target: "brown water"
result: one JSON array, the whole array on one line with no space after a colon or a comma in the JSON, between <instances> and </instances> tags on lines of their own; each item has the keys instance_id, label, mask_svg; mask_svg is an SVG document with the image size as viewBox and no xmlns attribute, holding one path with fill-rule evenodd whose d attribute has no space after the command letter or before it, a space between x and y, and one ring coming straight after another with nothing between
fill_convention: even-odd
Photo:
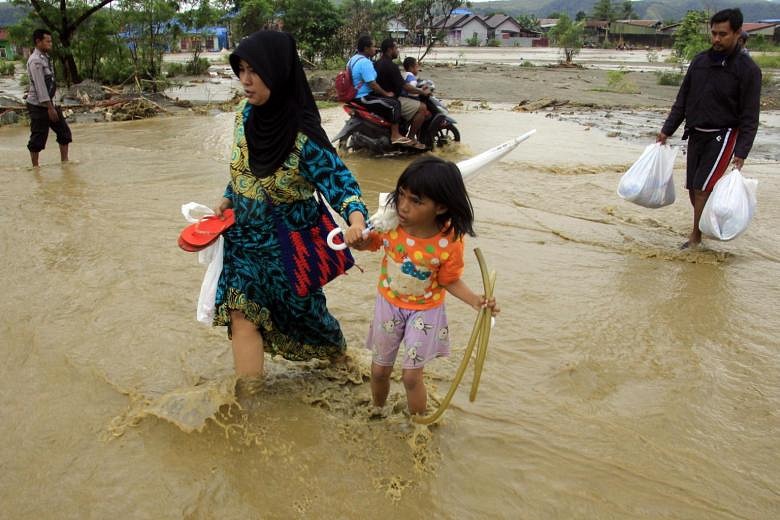
<instances>
[{"instance_id":1,"label":"brown water","mask_svg":"<svg viewBox=\"0 0 780 520\"><path fill-rule=\"evenodd\" d=\"M498 518L777 518L780 507L780 357L778 353L780 256L777 163L768 159L745 170L759 180L759 209L747 233L730 243L709 242L703 252L676 251L688 231L690 211L683 191L673 206L651 211L622 201L614 194L619 176L638 155L647 139L620 140L574 122L501 110L473 110L456 114L466 143L444 155L456 161L535 127L537 134L470 184L479 236L468 243L481 247L498 278L496 293L504 309L493 334L477 402L467 401L470 372L440 425L427 429L409 424L400 383L391 392L392 413L381 421L369 417L368 357L361 348L371 314L379 257L359 252L365 274L355 271L327 286L331 309L343 325L356 366L349 370L271 360L268 380L258 395L234 404L231 353L224 331L196 323L194 308L203 271L195 257L176 248L182 202L215 203L226 183L231 114L74 126L73 164L58 165L55 148L46 149L40 171L27 168L26 128L0 128L1 343L0 500L3 518ZM454 356L429 365L429 389L439 398L446 392L474 320L474 312L452 299L449 306ZM377 192L389 190L405 161L347 157L374 209ZM328 132L336 132L344 117L338 108L324 112ZM465 277L474 288L481 286L476 261L471 257Z\"/></svg>"}]
</instances>

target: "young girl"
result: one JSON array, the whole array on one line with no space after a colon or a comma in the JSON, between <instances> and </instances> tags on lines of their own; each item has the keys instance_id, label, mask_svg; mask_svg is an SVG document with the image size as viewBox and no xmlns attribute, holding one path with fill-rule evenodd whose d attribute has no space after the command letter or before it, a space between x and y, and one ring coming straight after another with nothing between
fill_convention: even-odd
<instances>
[{"instance_id":1,"label":"young girl","mask_svg":"<svg viewBox=\"0 0 780 520\"><path fill-rule=\"evenodd\" d=\"M478 310L486 305L494 315L500 312L494 298L487 300L473 292L461 279L464 266L464 234L473 235L473 210L460 172L455 164L433 157L424 157L409 165L399 178L394 192L390 195L389 203L397 208L399 224L395 229L380 233L372 231L367 238L352 246L361 249L378 250L381 245L384 249L374 315L366 344L373 354L371 385L374 406L383 407L388 396L392 369L402 340L405 346L402 377L410 413L419 414L426 412L427 394L423 379L423 366L436 357L449 355L449 341L444 299L447 292Z\"/></svg>"}]
</instances>

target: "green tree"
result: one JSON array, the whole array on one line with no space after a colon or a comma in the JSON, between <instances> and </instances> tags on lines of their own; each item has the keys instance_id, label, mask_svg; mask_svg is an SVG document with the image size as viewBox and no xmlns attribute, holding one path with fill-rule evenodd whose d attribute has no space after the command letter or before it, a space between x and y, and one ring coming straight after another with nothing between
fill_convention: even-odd
<instances>
[{"instance_id":1,"label":"green tree","mask_svg":"<svg viewBox=\"0 0 780 520\"><path fill-rule=\"evenodd\" d=\"M281 5L283 12L284 29L292 34L295 38L302 56L310 61L314 60L318 55L323 56L330 54L333 48L331 40L341 26L342 21L337 10L329 0L284 0Z\"/></svg>"},{"instance_id":2,"label":"green tree","mask_svg":"<svg viewBox=\"0 0 780 520\"><path fill-rule=\"evenodd\" d=\"M371 7L373 22L373 30L382 32L385 35L387 31L387 25L390 20L391 19L398 16L399 12L399 6L392 0L373 0L371 3Z\"/></svg>"},{"instance_id":3,"label":"green tree","mask_svg":"<svg viewBox=\"0 0 780 520\"><path fill-rule=\"evenodd\" d=\"M361 0L350 0L342 3L340 10L341 17L344 22L336 33L333 41L334 47L338 50L333 54L346 60L350 55L354 54L357 39L363 34L369 34L375 39L381 35L376 34L373 28L371 5L369 1Z\"/></svg>"},{"instance_id":4,"label":"green tree","mask_svg":"<svg viewBox=\"0 0 780 520\"><path fill-rule=\"evenodd\" d=\"M387 29L390 19L398 16L399 6L391 0L348 0L341 4L340 15L343 23L334 40L337 51L333 55L339 55L345 58L354 53L356 41L360 35L369 34L377 43L387 36Z\"/></svg>"},{"instance_id":5,"label":"green tree","mask_svg":"<svg viewBox=\"0 0 780 520\"><path fill-rule=\"evenodd\" d=\"M118 34L121 30L119 16L109 10L102 10L96 13L83 23L72 45L73 54L77 64L80 74L84 77L100 81L111 82L116 80L116 72L123 69L127 72L130 61L129 52L119 39Z\"/></svg>"},{"instance_id":6,"label":"green tree","mask_svg":"<svg viewBox=\"0 0 780 520\"><path fill-rule=\"evenodd\" d=\"M58 0L15 0L16 5L28 5L32 6L32 12L28 15L33 22L40 20L53 34L58 45L58 49L56 54L63 66L65 82L69 84L79 83L81 79L72 47L77 30L93 15L114 0ZM27 38L31 38L31 33Z\"/></svg>"},{"instance_id":7,"label":"green tree","mask_svg":"<svg viewBox=\"0 0 780 520\"><path fill-rule=\"evenodd\" d=\"M688 61L694 57L697 53L707 49L710 45L710 40L706 32L708 21L708 17L706 13L702 11L688 11L676 33L673 47L675 54L679 59Z\"/></svg>"},{"instance_id":8,"label":"green tree","mask_svg":"<svg viewBox=\"0 0 780 520\"><path fill-rule=\"evenodd\" d=\"M454 10L463 5L462 0L401 0L399 16L407 28L423 35L424 39L425 50L418 53L418 61L423 60L435 43L443 41L447 35L447 30L443 29L450 20ZM470 5L467 1L466 5Z\"/></svg>"},{"instance_id":9,"label":"green tree","mask_svg":"<svg viewBox=\"0 0 780 520\"><path fill-rule=\"evenodd\" d=\"M598 20L614 21L616 19L615 10L612 4L611 0L597 0L593 7L593 19Z\"/></svg>"},{"instance_id":10,"label":"green tree","mask_svg":"<svg viewBox=\"0 0 780 520\"><path fill-rule=\"evenodd\" d=\"M196 7L180 14L179 19L187 26L186 35L190 37L192 44L192 59L189 65L189 72L193 74L198 74L205 73L204 68L208 68L208 64L207 60L200 61L200 55L203 50L203 45L205 37L209 35L207 31L207 27L215 25L220 19L222 15L221 11L215 8L209 0L199 0Z\"/></svg>"},{"instance_id":11,"label":"green tree","mask_svg":"<svg viewBox=\"0 0 780 520\"><path fill-rule=\"evenodd\" d=\"M581 21L587 19L587 13L584 11L578 11L575 16L575 21Z\"/></svg>"},{"instance_id":12,"label":"green tree","mask_svg":"<svg viewBox=\"0 0 780 520\"><path fill-rule=\"evenodd\" d=\"M621 9L621 13L622 19L629 20L637 18L633 5L633 0L625 0L622 4Z\"/></svg>"},{"instance_id":13,"label":"green tree","mask_svg":"<svg viewBox=\"0 0 780 520\"><path fill-rule=\"evenodd\" d=\"M573 22L567 15L562 14L557 24L549 30L549 35L553 42L563 50L566 64L571 64L575 55L581 50L583 43L583 38L584 22Z\"/></svg>"},{"instance_id":14,"label":"green tree","mask_svg":"<svg viewBox=\"0 0 780 520\"><path fill-rule=\"evenodd\" d=\"M519 15L514 18L522 28L528 30L537 31L541 30L540 25L538 18L534 15Z\"/></svg>"},{"instance_id":15,"label":"green tree","mask_svg":"<svg viewBox=\"0 0 780 520\"><path fill-rule=\"evenodd\" d=\"M269 27L273 19L274 9L271 0L240 0L235 3L238 12L231 22L231 26L234 39L237 41L244 37L257 31Z\"/></svg>"},{"instance_id":16,"label":"green tree","mask_svg":"<svg viewBox=\"0 0 780 520\"><path fill-rule=\"evenodd\" d=\"M173 20L178 10L179 4L174 0L120 0L122 20L125 31L124 36L132 58L134 73L137 83L142 79L152 80L152 89L156 91L157 87L156 79L160 76L163 55L166 50L172 47L181 34L181 29Z\"/></svg>"}]
</instances>

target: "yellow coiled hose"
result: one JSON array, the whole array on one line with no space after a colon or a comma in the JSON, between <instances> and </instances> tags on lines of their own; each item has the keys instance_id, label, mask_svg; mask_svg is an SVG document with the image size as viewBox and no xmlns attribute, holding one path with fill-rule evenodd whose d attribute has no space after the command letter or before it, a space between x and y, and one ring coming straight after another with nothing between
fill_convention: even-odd
<instances>
[{"instance_id":1,"label":"yellow coiled hose","mask_svg":"<svg viewBox=\"0 0 780 520\"><path fill-rule=\"evenodd\" d=\"M437 410L429 416L422 416L416 415L412 417L413 421L419 424L432 424L440 418L448 406L466 370L475 347L476 351L473 380L469 398L473 402L476 397L487 350L491 327L491 310L485 307L479 311L468 343L462 360L459 366L452 384ZM474 251L478 261L483 281L485 299L492 299L496 276L495 270L488 275L486 263L480 249L476 247Z\"/></svg>"}]
</instances>

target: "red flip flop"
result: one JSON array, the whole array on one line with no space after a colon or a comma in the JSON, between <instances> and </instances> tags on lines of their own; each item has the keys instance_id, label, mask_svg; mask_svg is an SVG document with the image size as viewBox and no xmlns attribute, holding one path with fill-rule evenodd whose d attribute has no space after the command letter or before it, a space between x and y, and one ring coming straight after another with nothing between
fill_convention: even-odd
<instances>
[{"instance_id":1,"label":"red flip flop","mask_svg":"<svg viewBox=\"0 0 780 520\"><path fill-rule=\"evenodd\" d=\"M179 246L183 249L191 252L198 251L208 246L215 241L222 232L235 223L235 216L232 209L226 209L223 213L224 220L218 217L211 215L203 217L201 220L188 226L180 233L179 240Z\"/></svg>"},{"instance_id":2,"label":"red flip flop","mask_svg":"<svg viewBox=\"0 0 780 520\"><path fill-rule=\"evenodd\" d=\"M197 252L207 247L216 240L216 236L211 243L201 246L193 246L184 241L180 235L178 239L178 244L181 249L187 252Z\"/></svg>"}]
</instances>

